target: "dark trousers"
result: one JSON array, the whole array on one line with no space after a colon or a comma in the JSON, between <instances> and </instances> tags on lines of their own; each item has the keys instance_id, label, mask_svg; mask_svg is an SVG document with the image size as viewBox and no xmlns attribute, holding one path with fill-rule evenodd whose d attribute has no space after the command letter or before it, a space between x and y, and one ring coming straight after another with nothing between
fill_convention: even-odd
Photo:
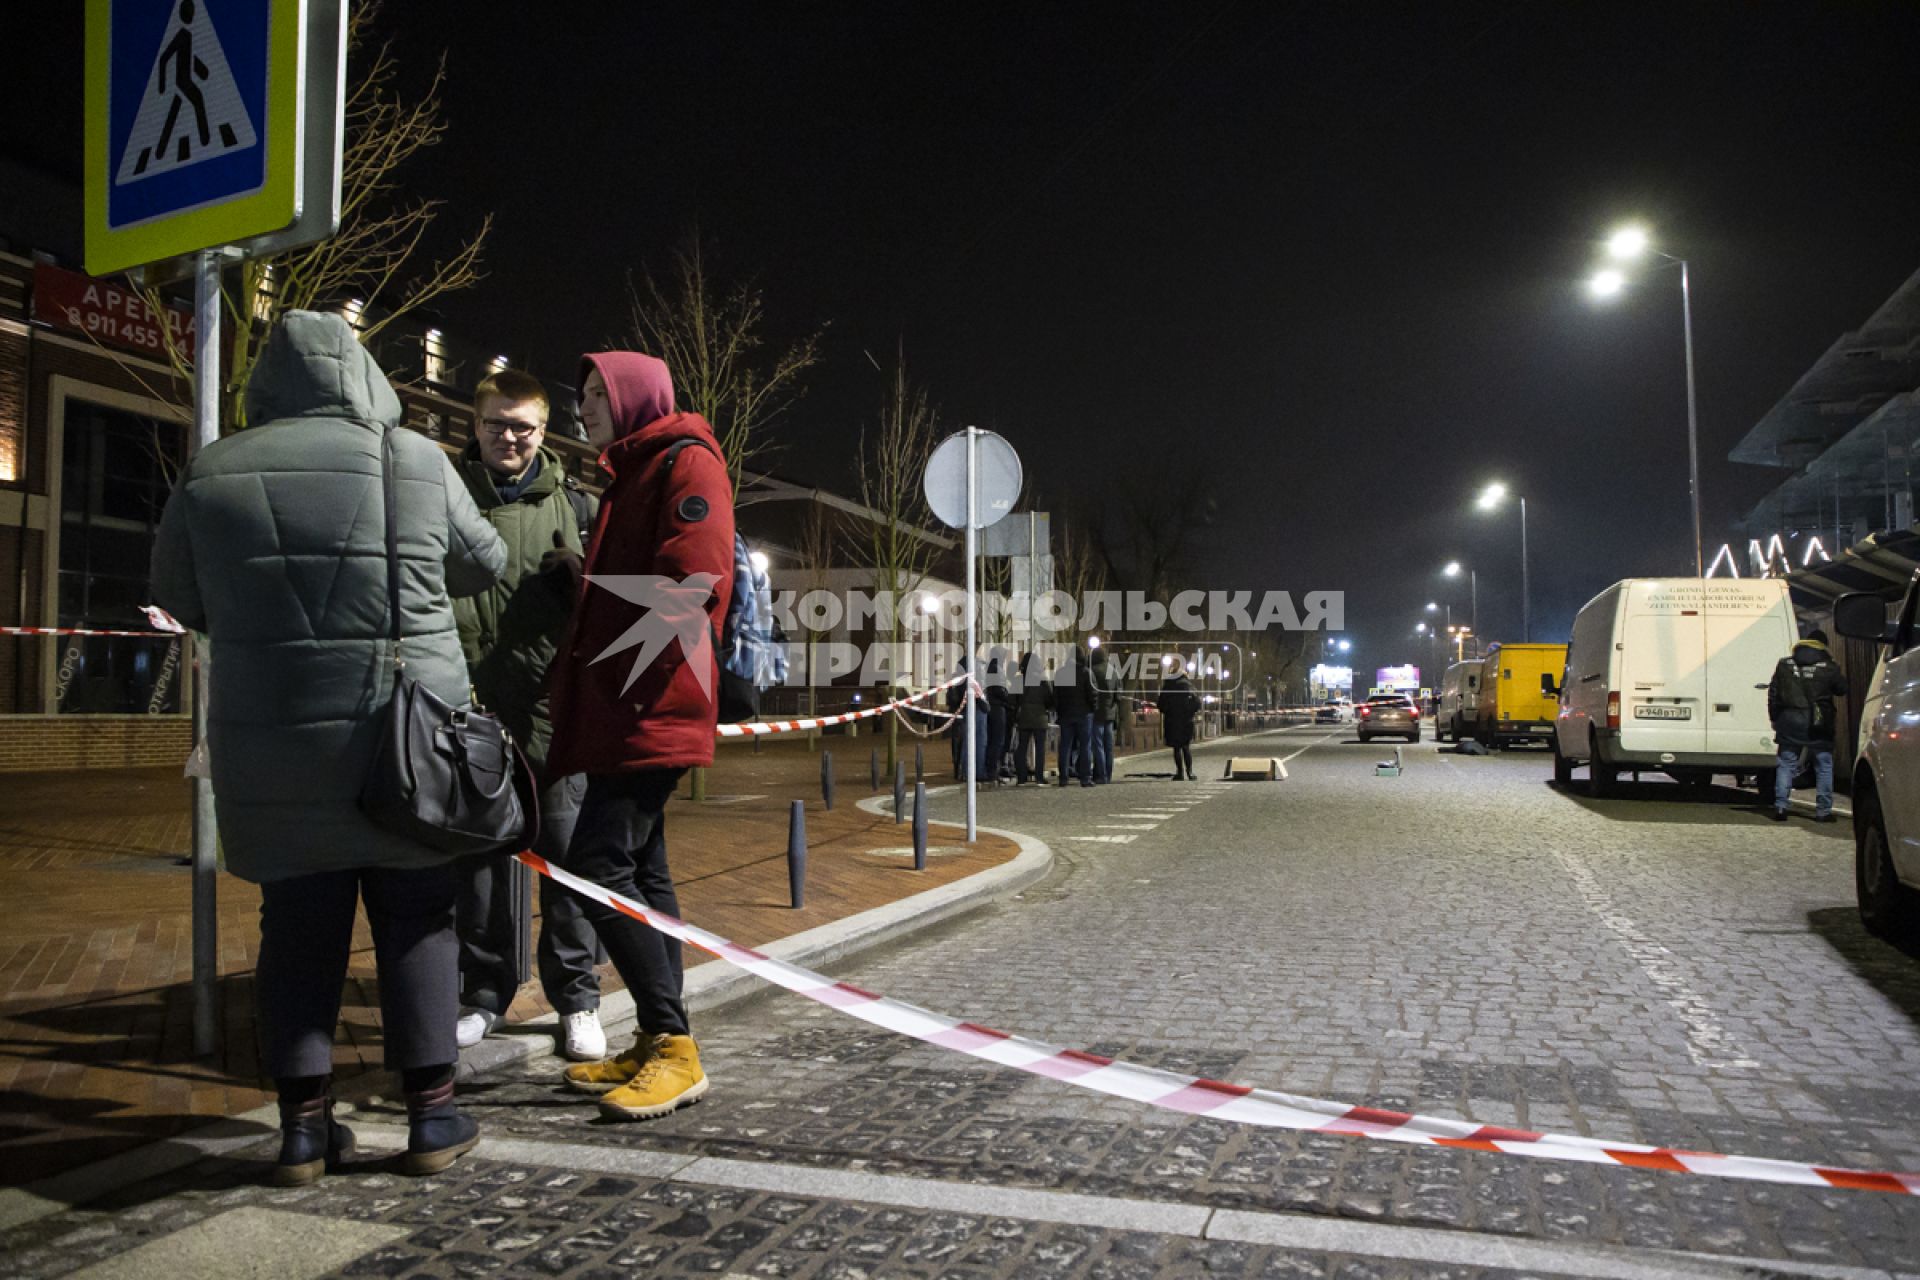
<instances>
[{"instance_id":1,"label":"dark trousers","mask_svg":"<svg viewBox=\"0 0 1920 1280\"><path fill-rule=\"evenodd\" d=\"M454 1063L458 1055L454 1025L457 1019L457 945L454 926L455 874L451 863L424 869L357 868L301 876L262 884L261 935L255 978L260 1049L267 1071L275 1078L323 1076L332 1071L332 1047L351 948L357 902L364 900L374 944L386 1068L397 1071Z\"/></svg>"},{"instance_id":2,"label":"dark trousers","mask_svg":"<svg viewBox=\"0 0 1920 1280\"><path fill-rule=\"evenodd\" d=\"M504 1016L519 985L518 947L521 924L514 916L515 882L523 872L507 852L462 860L456 915L460 947L461 1004ZM538 878L542 925L536 953L540 982L550 1004L561 1016L598 1007L599 986L595 968L596 937L577 898L544 876ZM585 788L585 775L572 775L552 781L540 793L540 829L532 852L569 871L567 857Z\"/></svg>"},{"instance_id":3,"label":"dark trousers","mask_svg":"<svg viewBox=\"0 0 1920 1280\"><path fill-rule=\"evenodd\" d=\"M1193 776L1193 760L1190 742L1171 745L1174 758L1176 778Z\"/></svg>"},{"instance_id":4,"label":"dark trousers","mask_svg":"<svg viewBox=\"0 0 1920 1280\"><path fill-rule=\"evenodd\" d=\"M1090 784L1092 771L1092 717L1090 712L1077 715L1064 715L1060 717L1060 737L1058 753L1060 784L1065 785L1070 774L1077 777L1082 784Z\"/></svg>"},{"instance_id":5,"label":"dark trousers","mask_svg":"<svg viewBox=\"0 0 1920 1280\"><path fill-rule=\"evenodd\" d=\"M1093 770L1095 781L1103 783L1110 782L1113 774L1115 743L1115 722L1099 719L1093 726L1093 751L1094 757Z\"/></svg>"},{"instance_id":6,"label":"dark trousers","mask_svg":"<svg viewBox=\"0 0 1920 1280\"><path fill-rule=\"evenodd\" d=\"M684 770L671 769L588 776L566 868L581 878L677 918L679 910L664 840L664 810ZM638 1031L651 1034L690 1034L682 995L683 973L680 942L612 908L587 899L578 899L634 1001Z\"/></svg>"},{"instance_id":7,"label":"dark trousers","mask_svg":"<svg viewBox=\"0 0 1920 1280\"><path fill-rule=\"evenodd\" d=\"M1038 728L1018 727L1015 751L1016 783L1026 783L1030 772L1036 781L1044 781L1045 769L1045 753L1047 729L1043 726Z\"/></svg>"},{"instance_id":8,"label":"dark trousers","mask_svg":"<svg viewBox=\"0 0 1920 1280\"><path fill-rule=\"evenodd\" d=\"M985 769L982 775L983 780L998 782L1006 753L1009 718L1006 707L989 704L987 711Z\"/></svg>"}]
</instances>

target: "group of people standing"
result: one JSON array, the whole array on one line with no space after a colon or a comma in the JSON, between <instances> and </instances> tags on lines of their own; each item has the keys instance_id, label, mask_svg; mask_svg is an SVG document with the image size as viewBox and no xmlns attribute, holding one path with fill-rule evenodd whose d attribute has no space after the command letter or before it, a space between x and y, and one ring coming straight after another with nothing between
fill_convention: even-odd
<instances>
[{"instance_id":1,"label":"group of people standing","mask_svg":"<svg viewBox=\"0 0 1920 1280\"><path fill-rule=\"evenodd\" d=\"M1136 705L1123 689L1121 666L1110 658L1098 663L1090 651L1077 645L1051 670L1038 653L1028 652L1012 665L1003 649L991 650L982 682L985 697L975 698L976 779L989 788L1010 780L1014 785L1046 785L1046 741L1050 725L1058 727L1057 784L1064 787L1075 779L1083 788L1112 782L1116 744L1132 725ZM1185 675L1175 675L1163 685L1158 700L1166 745L1174 750L1175 779L1192 779L1191 745L1199 701ZM956 684L947 694L947 710L956 717L949 730L955 780L965 777L966 722L964 718L965 684Z\"/></svg>"},{"instance_id":2,"label":"group of people standing","mask_svg":"<svg viewBox=\"0 0 1920 1280\"><path fill-rule=\"evenodd\" d=\"M204 448L191 460L164 513L152 557L155 601L209 641L208 755L226 869L261 886L256 992L261 1059L277 1085L282 1141L274 1179L283 1185L310 1183L352 1150L352 1134L332 1118L332 1048L358 904L364 903L374 942L387 1066L399 1074L409 1116L405 1173L435 1174L477 1143L479 1126L453 1100L457 1051L499 1025L517 987L507 854L458 860L373 823L357 805L398 668L449 706L481 705L500 718L531 767L539 806L533 850L586 879L677 916L663 814L684 770L712 763L716 721L714 648L671 643L640 670L607 655L641 616L642 607L587 583L601 575L712 583L703 608L716 636L728 609L735 551L730 477L709 424L678 412L666 364L633 351L590 354L582 362L580 417L612 480L597 502L573 485L544 436L550 404L538 380L507 370L489 376L476 394L474 437L456 461L401 423L401 405L381 369L340 315L291 311L271 333L246 389L248 428ZM539 978L561 1021L569 1087L599 1095L602 1114L617 1120L657 1117L698 1098L708 1089L686 1013L678 942L619 912L543 881ZM593 959L602 946L634 999L638 1026L632 1047L608 1060ZM398 644L389 605L384 476L390 466L398 556Z\"/></svg>"}]
</instances>

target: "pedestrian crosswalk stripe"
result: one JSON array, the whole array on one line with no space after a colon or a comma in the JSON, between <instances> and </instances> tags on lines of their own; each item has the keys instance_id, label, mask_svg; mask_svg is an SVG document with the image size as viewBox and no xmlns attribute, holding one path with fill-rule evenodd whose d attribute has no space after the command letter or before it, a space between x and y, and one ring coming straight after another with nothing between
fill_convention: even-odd
<instances>
[{"instance_id":1,"label":"pedestrian crosswalk stripe","mask_svg":"<svg viewBox=\"0 0 1920 1280\"><path fill-rule=\"evenodd\" d=\"M114 182L123 185L255 146L259 141L203 0L178 0L158 47Z\"/></svg>"},{"instance_id":2,"label":"pedestrian crosswalk stripe","mask_svg":"<svg viewBox=\"0 0 1920 1280\"><path fill-rule=\"evenodd\" d=\"M1137 837L1133 835L1075 835L1068 838L1073 840L1091 842L1126 843L1133 842Z\"/></svg>"},{"instance_id":3,"label":"pedestrian crosswalk stripe","mask_svg":"<svg viewBox=\"0 0 1920 1280\"><path fill-rule=\"evenodd\" d=\"M1147 831L1154 830L1158 824L1154 823L1134 824L1122 823L1097 823L1095 827L1104 830Z\"/></svg>"}]
</instances>

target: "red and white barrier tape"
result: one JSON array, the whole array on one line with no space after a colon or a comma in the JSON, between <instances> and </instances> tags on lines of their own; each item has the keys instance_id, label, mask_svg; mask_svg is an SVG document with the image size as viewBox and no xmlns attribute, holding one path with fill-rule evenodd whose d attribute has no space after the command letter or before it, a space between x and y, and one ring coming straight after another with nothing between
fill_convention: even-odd
<instances>
[{"instance_id":1,"label":"red and white barrier tape","mask_svg":"<svg viewBox=\"0 0 1920 1280\"><path fill-rule=\"evenodd\" d=\"M1176 1112L1260 1126L1532 1157L1782 1184L1920 1195L1920 1173L1880 1172L1541 1133L1345 1104L1173 1073L1063 1047L981 1026L876 994L768 956L587 882L525 851L517 859L560 884L788 990L866 1022L927 1043L1068 1084Z\"/></svg>"},{"instance_id":2,"label":"red and white barrier tape","mask_svg":"<svg viewBox=\"0 0 1920 1280\"><path fill-rule=\"evenodd\" d=\"M154 630L138 630L11 626L0 626L0 635L37 636L80 636L127 637L153 639L177 639L186 629L169 614L157 606L141 606L143 612L153 624Z\"/></svg>"},{"instance_id":3,"label":"red and white barrier tape","mask_svg":"<svg viewBox=\"0 0 1920 1280\"><path fill-rule=\"evenodd\" d=\"M964 672L947 681L918 693L867 709L822 717L740 724L720 724L716 726L716 737L757 736L807 730L841 724L886 714L900 707L926 699L966 679Z\"/></svg>"}]
</instances>

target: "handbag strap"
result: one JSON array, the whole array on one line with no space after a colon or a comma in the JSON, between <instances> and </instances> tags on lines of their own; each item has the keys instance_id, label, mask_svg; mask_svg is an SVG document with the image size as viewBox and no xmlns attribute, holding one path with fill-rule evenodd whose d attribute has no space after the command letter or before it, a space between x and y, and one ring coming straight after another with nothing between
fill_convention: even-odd
<instances>
[{"instance_id":1,"label":"handbag strap","mask_svg":"<svg viewBox=\"0 0 1920 1280\"><path fill-rule=\"evenodd\" d=\"M387 584L391 641L393 645L393 660L397 670L404 666L400 651L402 638L399 583L395 466L393 455L393 428L382 432L382 474Z\"/></svg>"}]
</instances>

